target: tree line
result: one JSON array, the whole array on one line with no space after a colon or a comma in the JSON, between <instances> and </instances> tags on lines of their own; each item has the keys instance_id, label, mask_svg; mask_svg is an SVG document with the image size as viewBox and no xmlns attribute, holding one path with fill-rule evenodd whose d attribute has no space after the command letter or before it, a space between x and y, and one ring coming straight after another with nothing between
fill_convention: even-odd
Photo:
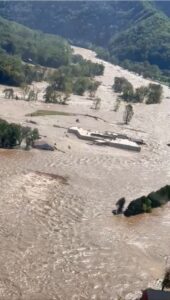
<instances>
[{"instance_id":1,"label":"tree line","mask_svg":"<svg viewBox=\"0 0 170 300\"><path fill-rule=\"evenodd\" d=\"M146 196L143 196L130 202L130 203L123 214L128 217L142 213L147 213L151 212L153 208L161 207L161 206L166 204L169 200L170 202L170 185L167 185L154 192L152 192Z\"/></svg>"},{"instance_id":2,"label":"tree line","mask_svg":"<svg viewBox=\"0 0 170 300\"><path fill-rule=\"evenodd\" d=\"M76 63L73 63L68 66L64 66L53 72L49 78L49 85L46 89L45 95L44 96L45 102L50 103L56 103L65 104L69 98L70 94L74 94L82 96L86 91L89 92L90 97L94 98L98 87L100 84L100 82L95 80L94 77L102 75L104 71L104 65L96 63L92 63L91 61L82 59L83 58L79 56L75 56L75 59Z\"/></svg>"},{"instance_id":3,"label":"tree line","mask_svg":"<svg viewBox=\"0 0 170 300\"><path fill-rule=\"evenodd\" d=\"M115 77L113 87L114 92L121 94L118 98L119 102L121 99L127 102L138 103L155 104L160 103L162 98L163 90L162 86L159 84L150 83L148 86L142 86L138 88L134 89L133 86L126 78L122 77Z\"/></svg>"}]
</instances>

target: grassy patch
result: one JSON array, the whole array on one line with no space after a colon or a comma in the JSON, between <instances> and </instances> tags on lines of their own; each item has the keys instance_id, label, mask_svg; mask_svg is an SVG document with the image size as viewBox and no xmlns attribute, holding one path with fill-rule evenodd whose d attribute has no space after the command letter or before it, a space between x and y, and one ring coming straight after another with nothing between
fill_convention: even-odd
<instances>
[{"instance_id":1,"label":"grassy patch","mask_svg":"<svg viewBox=\"0 0 170 300\"><path fill-rule=\"evenodd\" d=\"M43 116L57 115L68 116L75 116L75 114L73 113L69 113L61 111L45 110L39 110L35 111L35 112L25 115L30 117Z\"/></svg>"}]
</instances>

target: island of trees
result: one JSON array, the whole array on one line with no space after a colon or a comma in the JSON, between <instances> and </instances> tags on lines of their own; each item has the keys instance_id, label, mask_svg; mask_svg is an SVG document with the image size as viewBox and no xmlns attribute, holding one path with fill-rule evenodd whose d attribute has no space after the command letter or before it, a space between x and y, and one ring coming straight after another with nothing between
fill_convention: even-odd
<instances>
[{"instance_id":1,"label":"island of trees","mask_svg":"<svg viewBox=\"0 0 170 300\"><path fill-rule=\"evenodd\" d=\"M131 202L130 203L124 212L124 214L127 218L128 217L143 213L149 213L151 212L153 208L161 207L161 206L166 204L169 200L170 202L170 185L166 185L155 192L152 192L146 196L143 196Z\"/></svg>"},{"instance_id":2,"label":"island of trees","mask_svg":"<svg viewBox=\"0 0 170 300\"><path fill-rule=\"evenodd\" d=\"M8 123L6 120L0 119L0 148L8 148L20 147L22 142L24 141L25 143L25 149L29 149L30 146L33 146L34 141L38 139L39 139L39 133L37 129L32 129L29 127L24 127L19 124L13 123Z\"/></svg>"}]
</instances>

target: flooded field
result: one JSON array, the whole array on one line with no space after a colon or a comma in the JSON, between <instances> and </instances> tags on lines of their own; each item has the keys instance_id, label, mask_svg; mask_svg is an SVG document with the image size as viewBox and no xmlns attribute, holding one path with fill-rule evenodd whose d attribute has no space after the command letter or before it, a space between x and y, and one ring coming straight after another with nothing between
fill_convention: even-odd
<instances>
[{"instance_id":1,"label":"flooded field","mask_svg":"<svg viewBox=\"0 0 170 300\"><path fill-rule=\"evenodd\" d=\"M100 88L103 99L108 96L103 108L98 114L108 120L108 124L82 117L80 126L87 128L125 132L133 136L144 138L146 143L140 154L106 147L99 147L77 139L73 136L67 134L65 129L53 128L54 123L67 127L75 125L75 117L59 116L38 117L34 119L41 134L47 135L50 140L57 143L58 148L62 149L65 153L33 150L29 151L15 150L0 150L0 264L1 268L0 279L0 299L8 300L83 300L88 299L107 300L116 299L121 295L123 300L129 293L133 293L149 286L153 287L163 275L166 261L170 254L170 205L154 210L153 213L130 218L126 218L122 216L112 216L111 212L118 198L125 196L128 202L133 199L161 187L170 182L170 148L166 145L170 141L168 112L170 104L166 98L161 105L136 105L134 119L128 129L110 123L120 121L121 111L117 115L110 111L111 100L116 98L109 89L112 83L106 78L109 74L114 79L116 67L106 63L106 68ZM32 104L2 99L0 105L2 117L12 121L26 122L25 114L44 107L44 103ZM67 111L90 112L89 103L85 96L79 99L73 97L69 106L63 109ZM95 60L91 51L76 49L83 55ZM48 105L48 109L58 109L59 105ZM49 174L63 176L63 180L56 176L49 176ZM133 75L137 82L138 77ZM138 132L132 130L138 128Z\"/></svg>"}]
</instances>

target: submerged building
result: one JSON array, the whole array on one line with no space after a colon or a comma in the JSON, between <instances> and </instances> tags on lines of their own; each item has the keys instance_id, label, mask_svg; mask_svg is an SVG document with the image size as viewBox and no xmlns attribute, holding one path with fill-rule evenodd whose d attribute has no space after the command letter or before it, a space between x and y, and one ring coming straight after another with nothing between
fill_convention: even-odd
<instances>
[{"instance_id":1,"label":"submerged building","mask_svg":"<svg viewBox=\"0 0 170 300\"><path fill-rule=\"evenodd\" d=\"M72 127L68 129L68 132L71 133L75 134L80 139L93 141L96 145L103 145L117 148L127 150L135 151L140 152L141 150L141 144L144 144L143 140L132 138L130 138L126 135L109 132L105 132L103 133L96 131L91 131L87 130L77 127Z\"/></svg>"}]
</instances>

